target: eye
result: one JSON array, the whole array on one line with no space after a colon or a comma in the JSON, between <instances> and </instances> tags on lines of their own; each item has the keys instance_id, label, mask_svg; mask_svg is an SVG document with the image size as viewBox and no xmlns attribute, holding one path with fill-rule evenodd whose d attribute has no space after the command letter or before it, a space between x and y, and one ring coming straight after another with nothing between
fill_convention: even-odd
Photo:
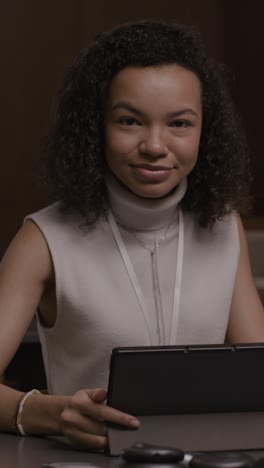
<instances>
[{"instance_id":1,"label":"eye","mask_svg":"<svg viewBox=\"0 0 264 468\"><path fill-rule=\"evenodd\" d=\"M135 118L131 117L127 117L125 118L120 118L119 121L120 124L126 126L131 126L140 125L140 121L139 123Z\"/></svg>"},{"instance_id":2,"label":"eye","mask_svg":"<svg viewBox=\"0 0 264 468\"><path fill-rule=\"evenodd\" d=\"M186 128L191 126L192 125L190 121L182 120L177 119L177 120L174 121L170 123L170 126L180 128Z\"/></svg>"}]
</instances>

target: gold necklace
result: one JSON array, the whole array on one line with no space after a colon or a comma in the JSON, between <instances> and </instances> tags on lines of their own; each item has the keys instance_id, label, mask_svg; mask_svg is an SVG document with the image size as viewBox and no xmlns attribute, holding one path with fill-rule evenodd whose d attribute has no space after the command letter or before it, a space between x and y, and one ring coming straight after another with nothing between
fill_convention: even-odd
<instances>
[{"instance_id":1,"label":"gold necklace","mask_svg":"<svg viewBox=\"0 0 264 468\"><path fill-rule=\"evenodd\" d=\"M172 224L174 220L174 216L173 216L169 224L167 225L165 230L159 240L155 239L154 242L153 246L152 248L148 246L132 231L130 231L131 233L138 242L147 250L153 255L156 250L160 247L160 245L165 239L169 229Z\"/></svg>"}]
</instances>

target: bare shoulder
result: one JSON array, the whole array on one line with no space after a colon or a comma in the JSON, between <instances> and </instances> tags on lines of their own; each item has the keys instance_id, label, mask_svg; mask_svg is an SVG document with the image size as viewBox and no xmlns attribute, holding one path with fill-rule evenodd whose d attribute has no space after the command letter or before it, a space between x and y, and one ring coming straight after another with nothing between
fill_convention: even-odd
<instances>
[{"instance_id":1,"label":"bare shoulder","mask_svg":"<svg viewBox=\"0 0 264 468\"><path fill-rule=\"evenodd\" d=\"M51 257L44 236L36 225L31 221L27 221L20 229L8 248L0 265L0 374L2 373L10 361L21 341L37 309L45 288L53 282L53 270Z\"/></svg>"},{"instance_id":2,"label":"bare shoulder","mask_svg":"<svg viewBox=\"0 0 264 468\"><path fill-rule=\"evenodd\" d=\"M39 280L45 282L49 282L53 280L53 267L51 257L47 243L43 234L36 224L32 221L28 219L23 225L14 238L6 252L1 263L1 271L12 270L14 269L13 273L23 270L24 274L31 271L33 273L37 274Z\"/></svg>"},{"instance_id":3,"label":"bare shoulder","mask_svg":"<svg viewBox=\"0 0 264 468\"><path fill-rule=\"evenodd\" d=\"M239 214L236 214L236 218L240 243L246 250L247 252L247 244L245 230Z\"/></svg>"},{"instance_id":4,"label":"bare shoulder","mask_svg":"<svg viewBox=\"0 0 264 468\"><path fill-rule=\"evenodd\" d=\"M239 216L237 216L237 221L240 244L240 252L231 306L227 335L227 342L264 342L264 312L263 307L255 286L251 268L247 244L245 232L243 225Z\"/></svg>"}]
</instances>

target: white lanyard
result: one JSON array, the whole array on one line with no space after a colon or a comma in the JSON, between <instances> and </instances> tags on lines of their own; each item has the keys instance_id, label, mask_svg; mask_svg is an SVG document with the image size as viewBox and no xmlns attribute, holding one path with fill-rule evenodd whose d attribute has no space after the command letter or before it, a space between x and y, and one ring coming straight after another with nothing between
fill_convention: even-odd
<instances>
[{"instance_id":1,"label":"white lanyard","mask_svg":"<svg viewBox=\"0 0 264 468\"><path fill-rule=\"evenodd\" d=\"M182 212L179 207L179 231L177 253L176 271L175 280L174 293L171 329L169 344L175 344L175 340L179 316L180 309L181 289L183 266L184 242L184 220ZM141 290L138 282L137 277L118 227L111 210L108 217L114 238L118 247L131 282L139 302L146 324L148 332L150 343L152 345L151 333L150 328L151 327L149 314L148 314Z\"/></svg>"}]
</instances>

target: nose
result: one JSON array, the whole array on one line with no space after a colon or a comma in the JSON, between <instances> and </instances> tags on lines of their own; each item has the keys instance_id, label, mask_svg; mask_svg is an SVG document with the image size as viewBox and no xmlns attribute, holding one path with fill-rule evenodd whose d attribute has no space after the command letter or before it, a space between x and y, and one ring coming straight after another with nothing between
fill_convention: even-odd
<instances>
[{"instance_id":1,"label":"nose","mask_svg":"<svg viewBox=\"0 0 264 468\"><path fill-rule=\"evenodd\" d=\"M168 150L164 140L164 136L161 130L156 128L152 128L147 130L146 130L140 142L139 147L140 153L146 156L153 158L161 158L167 156Z\"/></svg>"}]
</instances>

